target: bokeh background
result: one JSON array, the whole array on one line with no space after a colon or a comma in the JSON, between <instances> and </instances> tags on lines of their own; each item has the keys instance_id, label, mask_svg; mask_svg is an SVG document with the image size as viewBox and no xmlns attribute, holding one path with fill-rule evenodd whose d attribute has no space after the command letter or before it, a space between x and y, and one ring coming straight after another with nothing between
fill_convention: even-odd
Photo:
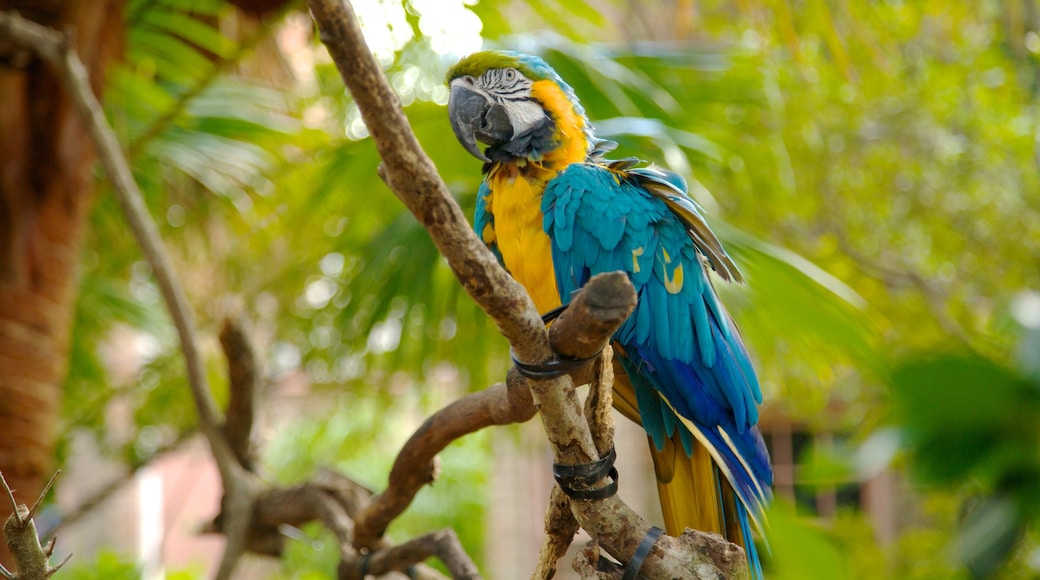
<instances>
[{"instance_id":1,"label":"bokeh background","mask_svg":"<svg viewBox=\"0 0 1040 580\"><path fill-rule=\"evenodd\" d=\"M421 142L468 213L480 180L480 164L457 146L446 117L445 70L462 55L490 46L541 54L574 88L602 137L620 142L619 156L637 156L680 172L749 281L742 287L718 286L750 345L767 393L762 424L778 470L768 575L777 578L1033 578L1040 575L1040 548L1032 525L1040 512L1040 7L1034 0L531 0L357 0L354 9ZM130 0L125 8L125 57L109 74L104 102L198 313L214 388L227 389L216 332L228 312L246 312L266 363L260 441L264 474L273 482L301 481L322 465L334 465L379 490L401 443L426 416L458 396L504 379L509 351L492 324L465 296L423 231L377 178L377 156L354 104L298 1L250 13L218 0ZM200 439L174 333L151 276L112 196L102 191L92 211L78 270L78 297L55 463L68 467L44 526L61 534L59 548L75 552L67 578L207 577L222 541L196 532L219 505L219 484ZM390 531L397 539L452 525L488 578L526 578L534 566L551 475L543 437L537 424L477 433L444 451L441 477ZM326 578L335 572L335 543L317 527L284 531L296 539L282 561L253 558L238 573L243 578ZM650 517L658 517L641 433L622 427L623 497Z\"/></svg>"}]
</instances>

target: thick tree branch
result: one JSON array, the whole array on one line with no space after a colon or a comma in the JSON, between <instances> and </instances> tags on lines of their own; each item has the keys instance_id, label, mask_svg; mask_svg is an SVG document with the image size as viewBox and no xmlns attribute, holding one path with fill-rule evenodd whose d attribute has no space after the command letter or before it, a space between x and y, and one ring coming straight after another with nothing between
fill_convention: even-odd
<instances>
[{"instance_id":1,"label":"thick tree branch","mask_svg":"<svg viewBox=\"0 0 1040 580\"><path fill-rule=\"evenodd\" d=\"M455 439L488 426L528 421L535 413L531 393L522 377L511 371L507 385L495 385L486 390L466 396L431 416L407 441L395 461L386 490L373 499L357 518L354 544L358 547L371 548L376 546L390 522L404 511L422 486L432 482L435 456ZM589 335L609 336L615 326L625 319L635 303L635 295L625 277L619 273L598 277L573 301L570 309L554 326L550 336L559 352L576 357L586 358L595 354L597 346ZM586 416L595 428L597 451L605 454L612 445L612 421L610 413L610 392L612 372L610 350L605 349L597 363L581 375L588 375L595 387L586 400ZM552 567L568 546L578 526L565 497L556 488L553 504L557 508L547 516L546 523L558 531L550 535L557 539L552 550Z\"/></svg>"},{"instance_id":2,"label":"thick tree branch","mask_svg":"<svg viewBox=\"0 0 1040 580\"><path fill-rule=\"evenodd\" d=\"M470 228L439 175L411 132L398 100L366 45L353 11L340 0L309 0L308 5L317 23L323 41L354 98L384 163L380 172L391 189L428 230L434 242L467 292L494 320L520 360L534 363L548 360L553 356L546 332L528 296L499 265ZM569 377L529 382L557 463L578 466L599 458ZM630 558L650 526L615 496L600 502L571 502L576 518L612 556L623 562ZM675 538L662 537L642 566L643 574L649 577L717 578L746 576L746 567L734 560L714 560L718 554ZM605 346L610 334L589 341L597 353ZM740 555L743 551L715 536L705 535Z\"/></svg>"},{"instance_id":3,"label":"thick tree branch","mask_svg":"<svg viewBox=\"0 0 1040 580\"><path fill-rule=\"evenodd\" d=\"M538 563L532 577L547 580L555 576L559 561L566 553L580 527L571 509L570 501L557 485L552 490L544 520L546 534L539 555ZM590 389L585 401L584 413L594 440L598 452L601 456L612 448L614 431L613 416L611 412L613 376L612 348L605 348L594 366L594 371L590 381ZM557 344L557 350L561 352L567 350L567 345ZM562 335L554 329L550 337L558 337ZM587 301L581 302L587 306Z\"/></svg>"},{"instance_id":4,"label":"thick tree branch","mask_svg":"<svg viewBox=\"0 0 1040 580\"><path fill-rule=\"evenodd\" d=\"M374 497L357 518L354 543L356 547L371 548L377 545L390 522L405 510L421 487L433 481L434 457L454 440L488 426L524 422L536 414L531 393L524 379L511 371L506 385L499 384L460 399L431 416L407 441L395 461L386 490ZM557 351L568 356L586 358L595 354L597 345L590 335L609 336L615 326L625 319L635 304L635 296L625 276L618 274L604 276L592 283L573 301L570 309L554 326L550 336ZM586 416L593 427L598 453L606 453L612 445L612 421L610 413L610 392L612 377L610 350L605 348L597 364L575 374L580 377L586 376L596 386L586 400ZM578 527L565 497L555 488L553 503L558 508L547 516L546 525L556 527L553 565L568 547Z\"/></svg>"}]
</instances>

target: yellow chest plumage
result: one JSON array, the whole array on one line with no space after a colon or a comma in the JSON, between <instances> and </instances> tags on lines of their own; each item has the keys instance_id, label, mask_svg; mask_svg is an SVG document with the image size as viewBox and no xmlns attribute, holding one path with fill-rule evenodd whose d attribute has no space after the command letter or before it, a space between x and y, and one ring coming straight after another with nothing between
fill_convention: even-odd
<instances>
[{"instance_id":1,"label":"yellow chest plumage","mask_svg":"<svg viewBox=\"0 0 1040 580\"><path fill-rule=\"evenodd\" d=\"M505 266L516 280L526 288L539 311L543 313L561 305L555 280L550 239L543 229L543 215L541 211L541 199L544 184L532 183L514 171L498 171L489 177L489 185L493 193L489 200L491 213L495 216L495 238Z\"/></svg>"}]
</instances>

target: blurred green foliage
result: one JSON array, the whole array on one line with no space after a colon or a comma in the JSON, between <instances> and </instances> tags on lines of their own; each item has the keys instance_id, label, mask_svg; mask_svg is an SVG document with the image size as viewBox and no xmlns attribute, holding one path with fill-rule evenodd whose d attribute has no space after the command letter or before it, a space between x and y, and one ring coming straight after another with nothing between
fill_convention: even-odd
<instances>
[{"instance_id":1,"label":"blurred green foliage","mask_svg":"<svg viewBox=\"0 0 1040 580\"><path fill-rule=\"evenodd\" d=\"M963 505L954 546L958 561L963 562L973 577L986 578L994 574L1024 538L1028 526L1040 520L1040 406L1040 380L975 354L941 354L907 361L897 367L892 374L894 419L901 427L911 454L910 468L920 481L938 488L966 488L971 492ZM1027 329L1025 344L1036 345L1037 328ZM1033 364L1040 359L1040 349L1033 348L1026 359Z\"/></svg>"},{"instance_id":2,"label":"blurred green foliage","mask_svg":"<svg viewBox=\"0 0 1040 580\"><path fill-rule=\"evenodd\" d=\"M72 580L136 580L142 577L142 571L134 564L122 558L115 551L103 550L94 556L93 561L85 562L81 560L77 562L75 558L58 573L60 577ZM171 580L189 580L200 577L199 571L191 569L163 571L164 578Z\"/></svg>"},{"instance_id":3,"label":"blurred green foliage","mask_svg":"<svg viewBox=\"0 0 1040 580\"><path fill-rule=\"evenodd\" d=\"M1036 536L1025 525L1036 518L1036 340L1007 315L1021 289L1040 288L1040 178L1037 169L1038 9L1033 1L958 1L684 0L636 3L613 0L454 3L356 2L375 48L420 140L466 211L472 210L480 166L455 145L444 112L445 43L477 17L484 44L540 53L574 86L602 136L620 142L619 155L636 155L681 172L750 282L745 287L719 286L758 360L770 405L802 426L848 435L845 447L804 457L798 472L809 484L847 483L886 467L910 474L912 500L897 539L882 547L862 513L841 511L830 523L806 521L780 502L772 519L774 570L779 578L957 578L972 573L1008 578L1035 576ZM507 364L505 343L459 287L423 232L377 178L377 157L350 96L310 30L306 14L292 10L262 27L241 20L220 0L130 0L126 64L111 75L105 103L152 211L173 253L206 337L215 336L221 317L242 303L255 326L271 383L305 375L320 402L320 412L282 428L265 447L264 463L280 482L303 478L320 464L335 464L378 488L400 443L425 415L462 393L501 379ZM98 202L88 235L64 409L63 436L89 430L107 453L136 466L195 427L174 336L153 283L110 195ZM469 546L481 547L489 442L472 436L445 451L444 483L426 491L393 532L404 537L448 524ZM285 562L287 577L317 577L330 571L332 550L295 542ZM137 363L130 375L113 372L108 348L116 344ZM215 390L225 390L221 357L211 341L208 368ZM129 406L129 424L113 430L106 412L115 404ZM430 14L451 9L458 27L442 30ZM454 374L449 386L436 377L447 365Z\"/></svg>"}]
</instances>

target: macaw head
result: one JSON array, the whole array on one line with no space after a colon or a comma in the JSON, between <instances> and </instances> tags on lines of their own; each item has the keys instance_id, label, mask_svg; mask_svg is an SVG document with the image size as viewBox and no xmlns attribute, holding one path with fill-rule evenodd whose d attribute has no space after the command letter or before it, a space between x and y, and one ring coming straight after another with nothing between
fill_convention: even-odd
<instances>
[{"instance_id":1,"label":"macaw head","mask_svg":"<svg viewBox=\"0 0 1040 580\"><path fill-rule=\"evenodd\" d=\"M485 162L525 159L539 160L548 153L566 144L573 148L581 147L583 156L592 142L592 130L572 89L540 58L511 51L491 50L471 54L460 61L448 72L450 121L455 135L468 152ZM478 142L488 146L484 153L479 149Z\"/></svg>"}]
</instances>

